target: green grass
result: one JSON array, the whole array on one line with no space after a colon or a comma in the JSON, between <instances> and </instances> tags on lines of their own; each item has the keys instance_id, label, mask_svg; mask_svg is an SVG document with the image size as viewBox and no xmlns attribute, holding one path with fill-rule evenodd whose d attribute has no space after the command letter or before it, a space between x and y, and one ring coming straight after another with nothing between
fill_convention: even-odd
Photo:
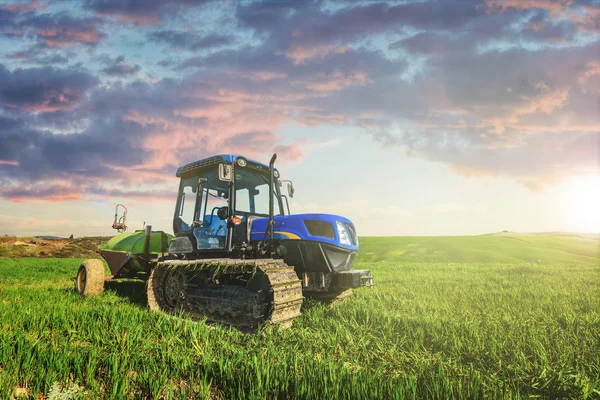
<instances>
[{"instance_id":1,"label":"green grass","mask_svg":"<svg viewBox=\"0 0 600 400\"><path fill-rule=\"evenodd\" d=\"M361 251L356 268L370 268L375 275L375 288L356 290L354 297L331 307L308 300L292 329L265 328L251 335L228 327L150 312L145 304L144 283L132 281L110 282L101 297L84 299L72 292L73 278L81 259L0 258L0 398L11 398L17 388L33 398L61 387L83 387L85 398L305 398L327 399L384 398L600 398L600 264L592 242L588 247L576 239L484 237L456 238L412 238L361 238Z\"/></svg>"},{"instance_id":2,"label":"green grass","mask_svg":"<svg viewBox=\"0 0 600 400\"><path fill-rule=\"evenodd\" d=\"M564 263L592 263L600 261L600 241L572 236L527 236L523 237L501 236L460 236L458 237L369 237L360 239L360 256L362 261L445 262L480 263L533 263L542 265Z\"/></svg>"}]
</instances>

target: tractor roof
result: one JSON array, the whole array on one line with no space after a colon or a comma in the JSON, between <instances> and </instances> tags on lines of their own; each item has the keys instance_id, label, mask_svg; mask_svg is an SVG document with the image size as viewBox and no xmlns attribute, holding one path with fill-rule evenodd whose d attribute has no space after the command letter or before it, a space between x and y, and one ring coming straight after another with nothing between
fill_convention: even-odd
<instances>
[{"instance_id":1,"label":"tractor roof","mask_svg":"<svg viewBox=\"0 0 600 400\"><path fill-rule=\"evenodd\" d=\"M256 164L268 169L269 167L268 165L245 157L240 155L228 154L222 154L209 157L193 162L184 165L178 168L176 175L178 177L185 173L197 170L206 167L218 164L224 162L228 163L232 163L239 157L243 157L249 162Z\"/></svg>"}]
</instances>

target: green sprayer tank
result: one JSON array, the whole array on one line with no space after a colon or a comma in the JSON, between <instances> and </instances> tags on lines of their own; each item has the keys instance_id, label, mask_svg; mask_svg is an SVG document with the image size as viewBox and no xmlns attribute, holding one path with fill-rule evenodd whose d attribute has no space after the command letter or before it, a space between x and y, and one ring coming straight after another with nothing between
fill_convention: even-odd
<instances>
[{"instance_id":1,"label":"green sprayer tank","mask_svg":"<svg viewBox=\"0 0 600 400\"><path fill-rule=\"evenodd\" d=\"M168 252L168 248L173 235L160 231L152 231L149 225L146 230L140 230L133 232L125 232L117 235L112 238L105 244L99 245L99 252L107 262L112 274L121 276L134 275L141 272L150 272L149 264L155 261L160 256Z\"/></svg>"}]
</instances>

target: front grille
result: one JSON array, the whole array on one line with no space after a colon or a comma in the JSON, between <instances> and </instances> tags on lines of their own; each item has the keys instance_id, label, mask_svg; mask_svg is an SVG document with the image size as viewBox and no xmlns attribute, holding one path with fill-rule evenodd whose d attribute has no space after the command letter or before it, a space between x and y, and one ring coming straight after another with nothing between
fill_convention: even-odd
<instances>
[{"instance_id":1,"label":"front grille","mask_svg":"<svg viewBox=\"0 0 600 400\"><path fill-rule=\"evenodd\" d=\"M357 245L357 238L356 231L352 223L344 223L345 226L350 236L352 244L355 245Z\"/></svg>"},{"instance_id":2,"label":"front grille","mask_svg":"<svg viewBox=\"0 0 600 400\"><path fill-rule=\"evenodd\" d=\"M334 239L335 236L332 224L328 222L316 220L304 220L304 223L310 235L324 237Z\"/></svg>"}]
</instances>

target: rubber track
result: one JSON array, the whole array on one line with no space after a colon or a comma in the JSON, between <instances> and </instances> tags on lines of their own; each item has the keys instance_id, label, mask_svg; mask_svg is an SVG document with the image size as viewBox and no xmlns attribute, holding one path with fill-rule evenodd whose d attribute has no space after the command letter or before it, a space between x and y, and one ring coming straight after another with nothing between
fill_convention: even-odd
<instances>
[{"instance_id":1,"label":"rubber track","mask_svg":"<svg viewBox=\"0 0 600 400\"><path fill-rule=\"evenodd\" d=\"M270 313L259 319L252 315L250 310L246 310L246 315L240 315L240 310L225 310L221 309L216 312L206 309L202 304L194 303L194 296L193 289L186 296L187 300L180 310L194 317L206 317L212 321L233 325L244 326L257 325L265 322L275 325L290 327L293 319L301 315L300 309L303 301L302 286L293 267L288 266L283 260L265 259L252 259L248 260L232 259L201 259L199 260L168 260L160 261L155 268L161 267L185 269L186 276L191 277L198 271L211 270L225 274L245 274L250 273L255 274L260 272L267 277L272 293L273 301ZM160 309L156 300L151 276L148 289L149 304L152 309Z\"/></svg>"}]
</instances>

